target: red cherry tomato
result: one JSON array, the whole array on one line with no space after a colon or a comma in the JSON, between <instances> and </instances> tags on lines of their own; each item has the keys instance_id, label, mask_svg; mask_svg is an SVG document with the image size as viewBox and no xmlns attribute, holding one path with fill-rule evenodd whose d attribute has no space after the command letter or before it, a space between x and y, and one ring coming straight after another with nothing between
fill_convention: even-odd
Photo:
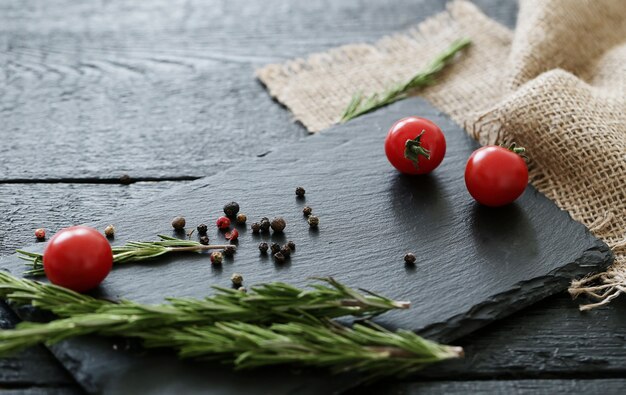
<instances>
[{"instance_id":1,"label":"red cherry tomato","mask_svg":"<svg viewBox=\"0 0 626 395\"><path fill-rule=\"evenodd\" d=\"M79 292L84 292L94 288L100 284L109 273L112 267L113 258L111 246L105 237L95 229L83 226L74 226L62 230L51 238L44 252L43 261L45 274L52 283Z\"/></svg>"},{"instance_id":2,"label":"red cherry tomato","mask_svg":"<svg viewBox=\"0 0 626 395\"><path fill-rule=\"evenodd\" d=\"M409 117L398 120L390 129L385 140L385 153L390 163L398 170L403 173L410 174L425 174L434 170L442 161L444 157L446 149L446 143L445 138L440 128L428 119L417 117Z\"/></svg>"},{"instance_id":3,"label":"red cherry tomato","mask_svg":"<svg viewBox=\"0 0 626 395\"><path fill-rule=\"evenodd\" d=\"M526 163L520 155L507 148L496 146L485 146L473 152L467 163L465 173L465 181L468 191L475 200L484 205L494 207L502 206L510 203L517 199L524 191L528 182L528 171Z\"/></svg>"}]
</instances>

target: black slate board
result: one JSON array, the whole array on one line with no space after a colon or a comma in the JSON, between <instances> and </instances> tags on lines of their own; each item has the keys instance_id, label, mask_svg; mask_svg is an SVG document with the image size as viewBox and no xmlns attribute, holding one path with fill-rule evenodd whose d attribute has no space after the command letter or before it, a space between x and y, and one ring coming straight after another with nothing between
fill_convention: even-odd
<instances>
[{"instance_id":1,"label":"black slate board","mask_svg":"<svg viewBox=\"0 0 626 395\"><path fill-rule=\"evenodd\" d=\"M276 241L294 240L298 247L289 264L280 266L259 256L256 245L262 239L241 228L240 248L233 261L228 261L220 268L211 267L206 256L186 255L153 263L118 268L107 278L100 291L103 296L128 298L146 302L160 302L164 296L205 296L212 284L227 285L232 272L243 272L247 284L278 280L302 284L311 276L333 275L343 282L414 302L411 310L384 315L378 322L389 327L410 328L437 340L450 341L566 287L570 279L606 267L612 258L608 247L530 186L516 203L501 209L488 209L477 205L466 192L463 180L464 162L477 145L453 122L420 99L410 99L278 150L262 158L247 161L220 173L157 197L152 201L95 225L114 223L118 229L116 244L132 239L152 239L156 233L171 233L168 222L174 215L184 214L190 226L202 222L213 223L225 202L236 199L250 220L282 214L289 223L284 236L271 236ZM318 380L320 372L307 372L299 376L286 375L285 368L238 375L214 366L178 361L172 356L151 354L140 356L112 350L110 341L86 338L63 343L52 349L85 388L92 392L169 392L174 391L227 393L262 388L273 394L307 389L314 394L348 386L352 379L340 378ZM382 143L387 129L395 120L408 115L427 116L442 127L449 145L443 164L431 176L409 177L398 174L385 160ZM319 231L310 231L300 211L307 203L321 219ZM405 266L401 260L406 251L412 251L420 258L415 268ZM0 266L17 273L22 264L13 257L0 262ZM307 189L306 200L297 200L293 189L300 184ZM212 230L213 242L224 238Z\"/></svg>"}]
</instances>

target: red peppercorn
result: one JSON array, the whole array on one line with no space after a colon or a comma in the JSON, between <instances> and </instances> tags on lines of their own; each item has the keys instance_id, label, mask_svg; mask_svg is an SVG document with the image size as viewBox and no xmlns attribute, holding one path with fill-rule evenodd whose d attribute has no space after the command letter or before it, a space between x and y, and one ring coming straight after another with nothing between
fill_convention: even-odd
<instances>
[{"instance_id":1,"label":"red peppercorn","mask_svg":"<svg viewBox=\"0 0 626 395\"><path fill-rule=\"evenodd\" d=\"M238 233L237 229L233 229L225 234L226 239L230 240L231 242L237 240L239 236L239 231Z\"/></svg>"},{"instance_id":2,"label":"red peppercorn","mask_svg":"<svg viewBox=\"0 0 626 395\"><path fill-rule=\"evenodd\" d=\"M210 256L211 263L217 265L221 264L223 260L223 254L220 252L212 252Z\"/></svg>"},{"instance_id":3,"label":"red peppercorn","mask_svg":"<svg viewBox=\"0 0 626 395\"><path fill-rule=\"evenodd\" d=\"M224 216L222 216L217 219L216 224L219 229L224 230L229 229L231 222L229 218Z\"/></svg>"},{"instance_id":4,"label":"red peppercorn","mask_svg":"<svg viewBox=\"0 0 626 395\"><path fill-rule=\"evenodd\" d=\"M46 234L45 229L43 228L37 228L34 233L36 238L41 241L41 240L45 240Z\"/></svg>"}]
</instances>

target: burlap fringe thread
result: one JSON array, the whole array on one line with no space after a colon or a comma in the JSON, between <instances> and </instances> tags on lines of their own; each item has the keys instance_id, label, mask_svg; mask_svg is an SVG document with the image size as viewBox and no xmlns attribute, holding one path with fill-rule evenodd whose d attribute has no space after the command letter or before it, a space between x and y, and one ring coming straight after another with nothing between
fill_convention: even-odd
<instances>
[{"instance_id":1,"label":"burlap fringe thread","mask_svg":"<svg viewBox=\"0 0 626 395\"><path fill-rule=\"evenodd\" d=\"M516 34L487 17L471 3L459 0L449 4L446 11L429 19L407 32L384 38L376 43L349 45L303 59L267 66L257 71L257 75L276 99L286 105L311 132L319 131L337 123L357 87L365 94L380 92L391 84L407 80L453 41L461 37L469 37L473 44L439 79L437 84L418 93L466 128L468 133L483 144L515 141L529 150L531 158L530 174L533 185L609 245L614 252L615 262L609 271L571 282L570 293L573 297L586 295L598 302L580 307L584 310L603 305L626 291L626 101L626 22L626 1L612 0L583 1L555 0L528 0L521 2Z\"/></svg>"}]
</instances>

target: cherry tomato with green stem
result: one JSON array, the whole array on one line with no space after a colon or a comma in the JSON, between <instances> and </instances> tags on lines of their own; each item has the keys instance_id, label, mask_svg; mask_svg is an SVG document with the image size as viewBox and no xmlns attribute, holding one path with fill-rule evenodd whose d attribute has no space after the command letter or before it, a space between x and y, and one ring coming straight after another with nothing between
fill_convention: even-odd
<instances>
[{"instance_id":1,"label":"cherry tomato with green stem","mask_svg":"<svg viewBox=\"0 0 626 395\"><path fill-rule=\"evenodd\" d=\"M95 288L104 280L111 270L113 262L113 256L111 247L108 241L98 230L84 226L73 226L60 231L51 238L44 251L43 258L44 271L48 279L54 284L79 292L84 292Z\"/></svg>"},{"instance_id":2,"label":"cherry tomato with green stem","mask_svg":"<svg viewBox=\"0 0 626 395\"><path fill-rule=\"evenodd\" d=\"M441 130L436 124L429 120L421 117L413 116L401 119L394 124L389 131L385 140L385 153L390 163L399 171L406 174L427 174L434 170L442 161L445 155L446 149L446 140Z\"/></svg>"},{"instance_id":3,"label":"cherry tomato with green stem","mask_svg":"<svg viewBox=\"0 0 626 395\"><path fill-rule=\"evenodd\" d=\"M528 183L528 170L525 160L520 154L524 154L524 149L513 145L509 148L491 145L480 148L473 152L466 165L465 174L465 182L470 195L478 202L486 206L497 207L508 204L516 200L524 191Z\"/></svg>"}]
</instances>

